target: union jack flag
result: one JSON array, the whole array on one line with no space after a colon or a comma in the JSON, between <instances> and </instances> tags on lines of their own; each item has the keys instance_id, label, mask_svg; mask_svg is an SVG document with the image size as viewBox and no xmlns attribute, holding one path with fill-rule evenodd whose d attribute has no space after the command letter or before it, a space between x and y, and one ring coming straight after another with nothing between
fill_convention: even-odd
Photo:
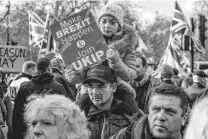
<instances>
[{"instance_id":1,"label":"union jack flag","mask_svg":"<svg viewBox=\"0 0 208 139\"><path fill-rule=\"evenodd\" d=\"M30 11L28 12L29 14L29 45L32 47L38 46L39 48L41 45L41 43L43 39L44 25L44 21L34 12Z\"/></svg>"},{"instance_id":2,"label":"union jack flag","mask_svg":"<svg viewBox=\"0 0 208 139\"><path fill-rule=\"evenodd\" d=\"M50 29L49 31L49 26L52 22L52 20L50 14L51 13L48 13L46 19L44 30L43 37L39 53L39 57L43 56L54 50L54 44L52 35Z\"/></svg>"},{"instance_id":3,"label":"union jack flag","mask_svg":"<svg viewBox=\"0 0 208 139\"><path fill-rule=\"evenodd\" d=\"M190 27L189 26L187 21L177 1L175 3L175 7L174 16L172 20L172 24L170 30L173 37L174 38L178 38L174 36L178 34L179 34L183 35L188 36L192 39L194 43L194 47L196 51L203 53L205 53L205 51L201 43L196 37L193 33ZM178 40L174 41L175 45L178 45L177 41ZM182 46L180 46L181 50L183 49ZM190 48L189 50L191 50Z\"/></svg>"}]
</instances>

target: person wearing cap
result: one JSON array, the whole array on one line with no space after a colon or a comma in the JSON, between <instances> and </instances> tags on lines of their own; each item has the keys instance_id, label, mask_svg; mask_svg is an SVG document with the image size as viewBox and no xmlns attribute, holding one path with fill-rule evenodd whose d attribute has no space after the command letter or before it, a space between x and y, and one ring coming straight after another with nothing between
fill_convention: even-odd
<instances>
[{"instance_id":1,"label":"person wearing cap","mask_svg":"<svg viewBox=\"0 0 208 139\"><path fill-rule=\"evenodd\" d=\"M110 68L107 66L101 65L100 65L92 67L87 73L87 76L85 80L84 80L82 84L87 87L89 96L92 104L88 110L84 110L87 116L89 125L88 124L89 129L91 132L91 138L89 139L109 139L110 137L121 129L130 125L132 119L131 116L133 116L133 112L121 101L115 98L114 94L117 90L117 85L115 77L112 72ZM141 112L142 113L138 113L137 112L138 116L143 113Z\"/></svg>"},{"instance_id":2,"label":"person wearing cap","mask_svg":"<svg viewBox=\"0 0 208 139\"><path fill-rule=\"evenodd\" d=\"M126 128L121 129L121 130L110 138L111 139L182 139L183 137L185 123L186 123L189 110L189 98L185 91L181 88L175 85L164 83L162 83L153 90L150 97L147 108L148 112L149 113L139 118L137 121Z\"/></svg>"},{"instance_id":3,"label":"person wearing cap","mask_svg":"<svg viewBox=\"0 0 208 139\"><path fill-rule=\"evenodd\" d=\"M198 70L194 72L193 75L193 82L192 86L189 87L185 89L185 90L189 96L192 104L193 103L194 103L196 99L196 98L206 86L206 80L207 76L205 72L200 70Z\"/></svg>"},{"instance_id":4,"label":"person wearing cap","mask_svg":"<svg viewBox=\"0 0 208 139\"><path fill-rule=\"evenodd\" d=\"M135 49L138 42L138 36L135 29L131 26L125 23L124 22L124 13L125 5L121 2L108 2L100 11L98 17L98 25L108 46L109 50L108 48L106 55L107 55L107 60L105 60L102 64L110 67L116 76L117 83L119 87L122 86L123 89L128 91L121 91L119 97L123 97L125 99L123 99L126 103L133 102L134 99L136 95L135 90L126 82L129 82L133 80L137 77L136 58L136 49ZM85 76L88 69L80 73L80 72L75 73L73 70L74 69L70 70L67 69L66 74L66 78L67 76L68 80L74 83L79 83L85 79ZM134 102L132 109L133 107L135 108L135 112L138 111L136 102L135 104ZM81 100L86 101L84 98L86 95L80 97Z\"/></svg>"}]
</instances>

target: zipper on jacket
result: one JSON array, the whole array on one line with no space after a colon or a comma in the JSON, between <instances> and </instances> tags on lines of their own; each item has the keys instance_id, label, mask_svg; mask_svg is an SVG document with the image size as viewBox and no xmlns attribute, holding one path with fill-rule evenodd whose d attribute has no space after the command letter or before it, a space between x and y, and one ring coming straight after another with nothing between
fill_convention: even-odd
<instances>
[{"instance_id":1,"label":"zipper on jacket","mask_svg":"<svg viewBox=\"0 0 208 139\"><path fill-rule=\"evenodd\" d=\"M106 112L103 113L103 119L104 117L103 122L103 123L101 135L101 139L105 139L105 132L107 123L106 122Z\"/></svg>"}]
</instances>

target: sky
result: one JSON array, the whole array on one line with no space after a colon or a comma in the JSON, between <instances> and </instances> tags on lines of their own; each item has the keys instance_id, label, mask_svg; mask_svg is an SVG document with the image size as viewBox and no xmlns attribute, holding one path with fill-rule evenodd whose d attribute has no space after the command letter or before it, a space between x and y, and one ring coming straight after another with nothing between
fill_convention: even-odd
<instances>
[{"instance_id":1,"label":"sky","mask_svg":"<svg viewBox=\"0 0 208 139\"><path fill-rule=\"evenodd\" d=\"M139 0L141 1L142 11L142 18L151 20L152 19L154 18L156 12L158 12L158 13L166 16L173 17L175 5L175 0ZM189 20L193 13L193 9L192 11L193 5L193 0L177 0L187 20Z\"/></svg>"},{"instance_id":2,"label":"sky","mask_svg":"<svg viewBox=\"0 0 208 139\"><path fill-rule=\"evenodd\" d=\"M156 12L158 12L158 13L166 16L173 17L174 10L175 4L175 0L128 0L133 3L138 2L140 3L141 9L136 7L137 9L134 10L138 11L137 10L141 13L137 16L141 19L148 20L153 23ZM187 20L189 20L192 14L193 10L192 11L193 4L192 4L194 0L177 0L179 4L182 9ZM19 1L29 1L27 0L10 0L10 2L15 3L16 3ZM6 3L9 1L7 0L1 0ZM108 0L111 1L121 1L119 0ZM0 12L1 11L5 9L0 8ZM44 0L47 1L55 1L53 0ZM45 1L43 0L36 0L39 1ZM77 0L80 1L86 1L84 0Z\"/></svg>"}]
</instances>

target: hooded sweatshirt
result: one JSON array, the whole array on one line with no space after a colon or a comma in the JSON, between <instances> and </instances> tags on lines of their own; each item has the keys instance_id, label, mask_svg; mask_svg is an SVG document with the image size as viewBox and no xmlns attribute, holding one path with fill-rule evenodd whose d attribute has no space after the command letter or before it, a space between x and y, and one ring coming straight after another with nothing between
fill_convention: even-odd
<instances>
[{"instance_id":1,"label":"hooded sweatshirt","mask_svg":"<svg viewBox=\"0 0 208 139\"><path fill-rule=\"evenodd\" d=\"M55 94L66 95L66 92L62 85L54 81L54 77L51 73L47 72L43 72L45 73L36 73L38 74L34 76L31 81L25 82L21 85L19 90L18 91L15 101L14 108L12 124L12 131L13 129L12 135L12 139L23 139L26 132L27 126L25 122L24 121L24 115L23 117L24 110L24 106L26 105L28 97L33 94L39 94L37 95L44 94Z\"/></svg>"}]
</instances>

